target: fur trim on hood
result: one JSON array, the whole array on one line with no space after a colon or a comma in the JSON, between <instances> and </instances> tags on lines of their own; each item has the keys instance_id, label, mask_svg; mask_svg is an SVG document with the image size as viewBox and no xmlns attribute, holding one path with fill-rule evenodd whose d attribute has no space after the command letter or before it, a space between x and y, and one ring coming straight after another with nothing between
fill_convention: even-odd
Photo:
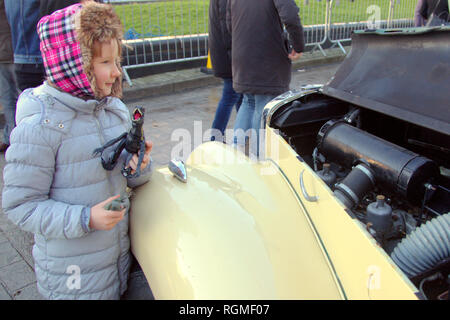
<instances>
[{"instance_id":1,"label":"fur trim on hood","mask_svg":"<svg viewBox=\"0 0 450 320\"><path fill-rule=\"evenodd\" d=\"M100 99L104 97L97 87L92 63L96 42L109 42L112 38L118 42L119 56L121 56L121 41L123 37L123 28L119 18L111 5L88 1L81 4L76 4L57 11L41 19L38 24L38 33L41 41L40 47L47 76L51 83L63 91L82 98L93 97ZM122 98L122 78L118 77L112 87L110 96ZM119 69L122 74L122 70L118 64Z\"/></svg>"},{"instance_id":2,"label":"fur trim on hood","mask_svg":"<svg viewBox=\"0 0 450 320\"><path fill-rule=\"evenodd\" d=\"M84 68L92 88L97 98L101 94L96 87L95 77L93 73L92 59L94 55L94 42L109 42L112 38L118 41L119 57L121 57L122 53L123 27L119 18L111 5L102 4L94 2L85 2L80 13L76 18L76 27L78 35L78 39L81 45ZM122 78L118 77L112 87L111 96L122 98ZM122 75L123 73L119 63L118 68Z\"/></svg>"}]
</instances>

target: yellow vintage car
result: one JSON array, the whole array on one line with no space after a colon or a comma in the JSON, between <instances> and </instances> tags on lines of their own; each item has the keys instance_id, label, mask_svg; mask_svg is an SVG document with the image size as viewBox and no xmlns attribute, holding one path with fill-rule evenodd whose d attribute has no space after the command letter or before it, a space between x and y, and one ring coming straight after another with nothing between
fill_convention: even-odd
<instances>
[{"instance_id":1,"label":"yellow vintage car","mask_svg":"<svg viewBox=\"0 0 450 320\"><path fill-rule=\"evenodd\" d=\"M144 272L156 299L447 299L449 286L450 236L450 138L450 27L357 32L353 35L351 51L335 75L325 86L306 86L297 91L290 91L268 103L264 110L262 122L265 128L262 156L256 160L229 145L216 142L203 143L191 153L185 164L176 161L155 171L151 182L137 189L132 200L130 229L132 250Z\"/></svg>"}]
</instances>

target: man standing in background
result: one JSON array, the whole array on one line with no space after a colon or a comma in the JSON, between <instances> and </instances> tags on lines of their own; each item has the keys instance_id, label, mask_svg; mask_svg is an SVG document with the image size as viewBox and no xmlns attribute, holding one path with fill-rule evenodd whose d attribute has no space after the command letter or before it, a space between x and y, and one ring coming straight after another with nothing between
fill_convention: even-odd
<instances>
[{"instance_id":1,"label":"man standing in background","mask_svg":"<svg viewBox=\"0 0 450 320\"><path fill-rule=\"evenodd\" d=\"M12 40L14 55L15 73L18 86L21 91L31 87L36 87L42 84L44 77L44 71L42 59L39 47L39 40L36 27L40 17L39 10L40 4L40 0L4 0L6 9L7 19L11 27Z\"/></svg>"},{"instance_id":2,"label":"man standing in background","mask_svg":"<svg viewBox=\"0 0 450 320\"><path fill-rule=\"evenodd\" d=\"M6 18L4 0L0 0L0 103L2 106L5 119L5 125L3 131L2 141L0 145L0 152L5 152L9 145L9 137L12 130L15 126L15 117L16 103L19 93L17 89L14 72L13 55L11 32L10 27Z\"/></svg>"},{"instance_id":3,"label":"man standing in background","mask_svg":"<svg viewBox=\"0 0 450 320\"><path fill-rule=\"evenodd\" d=\"M231 36L228 31L226 24L226 16L227 0L210 0L209 13L209 47L212 66L215 76L223 79L223 87L221 100L219 102L211 128L220 131L220 139L223 140L225 131L234 105L238 111L242 99L242 95L237 93L233 90L232 81L231 56ZM216 140L219 132L213 133L211 140Z\"/></svg>"},{"instance_id":4,"label":"man standing in background","mask_svg":"<svg viewBox=\"0 0 450 320\"><path fill-rule=\"evenodd\" d=\"M227 15L227 26L232 36L232 65L233 87L236 92L244 94L243 101L236 118L234 143L241 149L246 142L247 130L251 129L256 136L256 141L253 137L250 142L250 147L255 155L259 155L258 140L262 111L265 105L276 96L288 91L291 78L291 61L299 59L304 49L304 42L303 29L299 15L299 9L293 0L228 0Z\"/></svg>"},{"instance_id":5,"label":"man standing in background","mask_svg":"<svg viewBox=\"0 0 450 320\"><path fill-rule=\"evenodd\" d=\"M417 27L421 27L425 26L426 22L426 19L422 16L420 12L425 1L426 0L418 0L415 8L414 19L414 26Z\"/></svg>"}]
</instances>

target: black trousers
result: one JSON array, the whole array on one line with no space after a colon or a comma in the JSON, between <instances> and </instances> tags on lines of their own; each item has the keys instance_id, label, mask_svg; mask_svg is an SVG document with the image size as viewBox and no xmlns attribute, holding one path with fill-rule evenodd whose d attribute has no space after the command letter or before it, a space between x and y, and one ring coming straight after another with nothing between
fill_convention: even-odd
<instances>
[{"instance_id":1,"label":"black trousers","mask_svg":"<svg viewBox=\"0 0 450 320\"><path fill-rule=\"evenodd\" d=\"M121 300L154 300L154 296L143 272L140 266L134 256L132 254L132 263L130 269L130 273L128 281L128 287L126 292L122 295Z\"/></svg>"},{"instance_id":2,"label":"black trousers","mask_svg":"<svg viewBox=\"0 0 450 320\"><path fill-rule=\"evenodd\" d=\"M14 67L18 88L22 91L28 88L33 88L38 86L42 84L45 79L45 72L43 64L15 64Z\"/></svg>"}]
</instances>

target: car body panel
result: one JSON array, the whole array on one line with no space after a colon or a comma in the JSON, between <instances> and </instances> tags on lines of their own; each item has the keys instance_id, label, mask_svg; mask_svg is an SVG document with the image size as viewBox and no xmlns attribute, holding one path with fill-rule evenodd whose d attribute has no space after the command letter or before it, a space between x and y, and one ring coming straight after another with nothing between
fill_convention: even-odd
<instances>
[{"instance_id":1,"label":"car body panel","mask_svg":"<svg viewBox=\"0 0 450 320\"><path fill-rule=\"evenodd\" d=\"M152 181L137 189L133 201L130 230L132 249L146 275L156 299L417 299L416 289L368 234L360 223L349 215L327 187L310 168L295 157L295 152L280 138L275 152L269 147L266 153L274 157L261 162L253 162L238 151L217 142L203 144L192 153L187 163L188 180L186 184L179 181L165 168L158 169L154 174ZM319 196L317 204L306 201L296 182L302 169L305 173L305 185L309 193ZM270 128L266 134L273 140L279 139ZM279 167L272 161L276 158Z\"/></svg>"},{"instance_id":2,"label":"car body panel","mask_svg":"<svg viewBox=\"0 0 450 320\"><path fill-rule=\"evenodd\" d=\"M191 154L187 164L188 183L179 182L165 167L155 171L151 181L137 190L133 199L130 232L133 252L146 275L156 299L340 299L344 297L334 273L317 237L289 185L271 162L259 163L251 161L238 151L221 143L212 142L201 145Z\"/></svg>"},{"instance_id":3,"label":"car body panel","mask_svg":"<svg viewBox=\"0 0 450 320\"><path fill-rule=\"evenodd\" d=\"M419 28L405 32L401 28L382 35L375 33L357 33L352 36L352 47L350 52L330 81L323 88L323 92L328 96L352 103L400 119L446 134L450 134L450 92L449 88L450 78L450 27L441 27L425 31Z\"/></svg>"}]
</instances>

